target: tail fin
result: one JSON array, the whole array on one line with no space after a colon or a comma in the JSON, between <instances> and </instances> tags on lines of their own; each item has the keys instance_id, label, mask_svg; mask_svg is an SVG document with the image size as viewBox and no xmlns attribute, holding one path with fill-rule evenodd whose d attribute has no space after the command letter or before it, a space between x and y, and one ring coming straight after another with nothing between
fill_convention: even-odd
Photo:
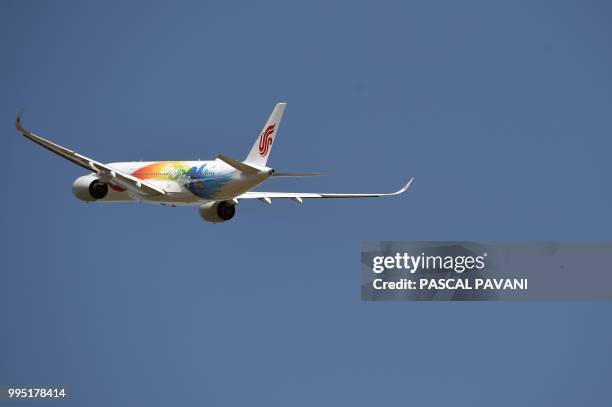
<instances>
[{"instance_id":1,"label":"tail fin","mask_svg":"<svg viewBox=\"0 0 612 407\"><path fill-rule=\"evenodd\" d=\"M287 103L278 103L272 112L264 127L261 134L253 146L246 158L245 162L248 163L261 166L265 166L270 154L271 148L276 136L286 104Z\"/></svg>"}]
</instances>

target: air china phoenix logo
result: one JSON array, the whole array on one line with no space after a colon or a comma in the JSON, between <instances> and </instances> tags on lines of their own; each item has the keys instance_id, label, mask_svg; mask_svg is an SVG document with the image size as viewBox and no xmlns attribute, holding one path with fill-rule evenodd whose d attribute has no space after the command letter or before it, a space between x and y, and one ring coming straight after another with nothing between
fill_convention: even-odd
<instances>
[{"instance_id":1,"label":"air china phoenix logo","mask_svg":"<svg viewBox=\"0 0 612 407\"><path fill-rule=\"evenodd\" d=\"M261 134L259 144L259 153L263 158L268 154L269 149L273 142L273 138L272 136L274 132L276 125L272 124L266 128L264 132Z\"/></svg>"}]
</instances>

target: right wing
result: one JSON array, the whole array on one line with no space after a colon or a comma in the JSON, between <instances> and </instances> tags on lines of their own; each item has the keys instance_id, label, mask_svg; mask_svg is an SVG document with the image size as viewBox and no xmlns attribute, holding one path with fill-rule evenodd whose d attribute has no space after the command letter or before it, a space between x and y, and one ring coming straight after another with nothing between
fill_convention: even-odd
<instances>
[{"instance_id":1,"label":"right wing","mask_svg":"<svg viewBox=\"0 0 612 407\"><path fill-rule=\"evenodd\" d=\"M258 199L270 203L270 199L283 198L292 199L300 202L304 199L329 198L361 198L378 197L398 195L406 191L411 185L415 177L412 177L401 189L395 192L389 193L348 194L330 193L305 193L291 192L287 193L283 192L247 192L237 197L237 199Z\"/></svg>"},{"instance_id":2,"label":"right wing","mask_svg":"<svg viewBox=\"0 0 612 407\"><path fill-rule=\"evenodd\" d=\"M111 181L120 185L135 193L142 195L153 195L166 194L165 190L153 184L140 179L129 174L115 169L92 159L79 154L74 151L68 149L51 142L30 132L22 127L20 115L16 120L16 127L23 136L38 144L48 150L86 169L93 171Z\"/></svg>"}]
</instances>

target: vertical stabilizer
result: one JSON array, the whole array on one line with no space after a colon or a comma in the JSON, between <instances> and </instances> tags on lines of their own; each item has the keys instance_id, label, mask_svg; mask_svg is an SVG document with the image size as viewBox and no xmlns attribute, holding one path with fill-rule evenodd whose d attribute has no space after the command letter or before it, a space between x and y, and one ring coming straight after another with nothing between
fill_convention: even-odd
<instances>
[{"instance_id":1,"label":"vertical stabilizer","mask_svg":"<svg viewBox=\"0 0 612 407\"><path fill-rule=\"evenodd\" d=\"M266 166L266 163L270 155L271 149L276 137L284 111L286 103L278 103L275 107L265 125L259 137L256 141L246 158L245 162L261 166Z\"/></svg>"}]
</instances>

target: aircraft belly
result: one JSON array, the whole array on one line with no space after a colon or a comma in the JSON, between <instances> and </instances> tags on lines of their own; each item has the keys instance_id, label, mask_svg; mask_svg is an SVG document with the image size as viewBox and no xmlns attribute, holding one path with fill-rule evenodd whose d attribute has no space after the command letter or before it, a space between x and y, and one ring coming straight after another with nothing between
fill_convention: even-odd
<instances>
[{"instance_id":1,"label":"aircraft belly","mask_svg":"<svg viewBox=\"0 0 612 407\"><path fill-rule=\"evenodd\" d=\"M207 199L222 200L229 200L241 195L246 192L250 190L262 182L263 182L263 179L259 177L251 177L247 178L237 178L230 180L232 182L227 182L222 185L212 194L207 197Z\"/></svg>"},{"instance_id":2,"label":"aircraft belly","mask_svg":"<svg viewBox=\"0 0 612 407\"><path fill-rule=\"evenodd\" d=\"M171 205L192 205L201 204L203 200L189 192L180 192L178 193L168 193L164 195L159 195L148 197L144 197L140 198L143 202L154 203L161 203Z\"/></svg>"},{"instance_id":3,"label":"aircraft belly","mask_svg":"<svg viewBox=\"0 0 612 407\"><path fill-rule=\"evenodd\" d=\"M189 191L196 196L208 200L223 199L225 186L232 181L230 177L212 177L210 178L191 180L186 186Z\"/></svg>"}]
</instances>

